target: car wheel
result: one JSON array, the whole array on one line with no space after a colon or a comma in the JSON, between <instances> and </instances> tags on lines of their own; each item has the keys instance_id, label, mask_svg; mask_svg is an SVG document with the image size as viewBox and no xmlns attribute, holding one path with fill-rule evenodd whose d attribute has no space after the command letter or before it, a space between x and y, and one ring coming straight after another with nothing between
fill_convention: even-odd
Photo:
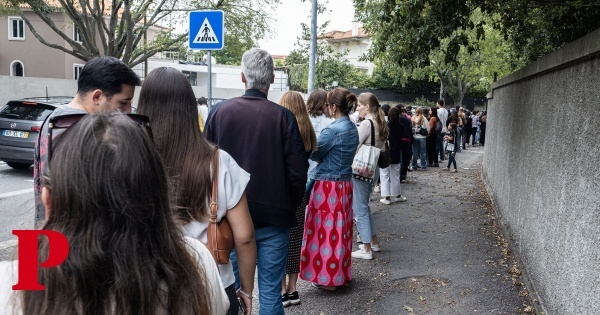
<instances>
[{"instance_id":1,"label":"car wheel","mask_svg":"<svg viewBox=\"0 0 600 315\"><path fill-rule=\"evenodd\" d=\"M10 162L6 162L6 164L10 167L14 169L27 169L33 164L23 163L18 163Z\"/></svg>"}]
</instances>

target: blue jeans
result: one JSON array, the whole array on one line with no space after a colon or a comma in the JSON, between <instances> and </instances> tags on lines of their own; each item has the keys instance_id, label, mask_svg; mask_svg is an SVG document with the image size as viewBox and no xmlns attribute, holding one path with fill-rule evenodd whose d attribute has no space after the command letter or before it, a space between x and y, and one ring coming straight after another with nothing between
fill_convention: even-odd
<instances>
[{"instance_id":1,"label":"blue jeans","mask_svg":"<svg viewBox=\"0 0 600 315\"><path fill-rule=\"evenodd\" d=\"M457 169L455 157L455 152L449 152L448 155L448 163L447 168L449 169L451 165L453 165L455 170L456 169Z\"/></svg>"},{"instance_id":2,"label":"blue jeans","mask_svg":"<svg viewBox=\"0 0 600 315\"><path fill-rule=\"evenodd\" d=\"M373 184L360 180L352 178L353 190L353 197L352 204L353 214L356 224L357 229L363 243L371 243L372 236L376 235L374 222L371 210L369 204L369 199L373 186Z\"/></svg>"},{"instance_id":3,"label":"blue jeans","mask_svg":"<svg viewBox=\"0 0 600 315\"><path fill-rule=\"evenodd\" d=\"M281 284L285 271L287 257L289 238L289 228L285 228L276 226L268 226L266 227L255 228L255 236L257 248L257 266L258 278L259 300L259 314L263 314L284 315L284 310L281 295ZM230 257L233 264L234 272L236 280L236 288L240 288L239 277L239 273L236 254L233 250Z\"/></svg>"},{"instance_id":4,"label":"blue jeans","mask_svg":"<svg viewBox=\"0 0 600 315\"><path fill-rule=\"evenodd\" d=\"M413 160L412 165L414 170L415 169L416 171L417 165L417 160L420 155L420 161L421 167L422 169L426 169L427 160L426 155L426 139L424 138L415 138L413 144Z\"/></svg>"}]
</instances>

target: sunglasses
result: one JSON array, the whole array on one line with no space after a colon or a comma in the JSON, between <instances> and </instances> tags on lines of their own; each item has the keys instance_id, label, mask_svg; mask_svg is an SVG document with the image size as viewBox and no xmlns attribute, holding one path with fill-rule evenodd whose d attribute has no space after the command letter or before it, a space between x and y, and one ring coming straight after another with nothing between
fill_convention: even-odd
<instances>
[{"instance_id":1,"label":"sunglasses","mask_svg":"<svg viewBox=\"0 0 600 315\"><path fill-rule=\"evenodd\" d=\"M59 116L52 117L49 121L48 128L48 142L47 146L48 150L47 157L47 162L50 163L52 156L53 149L52 144L53 138L57 132L61 133L75 124L81 120L81 119L90 114L84 113L74 114ZM151 130L148 116L141 115L137 114L122 114L128 117L134 122L143 128L151 139L153 139L152 131Z\"/></svg>"}]
</instances>

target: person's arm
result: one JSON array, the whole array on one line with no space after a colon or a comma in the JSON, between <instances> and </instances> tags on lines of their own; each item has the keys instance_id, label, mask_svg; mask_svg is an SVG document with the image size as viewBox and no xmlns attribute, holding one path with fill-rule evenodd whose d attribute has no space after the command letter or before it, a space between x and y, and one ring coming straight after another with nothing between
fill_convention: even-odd
<instances>
[{"instance_id":1,"label":"person's arm","mask_svg":"<svg viewBox=\"0 0 600 315\"><path fill-rule=\"evenodd\" d=\"M245 192L240 199L237 205L227 211L226 217L231 227L233 232L235 250L237 256L240 281L240 288L243 293L238 293L238 297L240 297L246 306L246 314L251 314L252 310L252 299L242 294L245 293L251 296L254 288L254 279L255 275L257 251L254 233L254 228L249 211Z\"/></svg>"},{"instance_id":2,"label":"person's arm","mask_svg":"<svg viewBox=\"0 0 600 315\"><path fill-rule=\"evenodd\" d=\"M314 161L320 162L323 158L334 146L335 134L334 130L328 127L322 129L320 134L318 138L317 150L313 151L310 156L310 159Z\"/></svg>"}]
</instances>

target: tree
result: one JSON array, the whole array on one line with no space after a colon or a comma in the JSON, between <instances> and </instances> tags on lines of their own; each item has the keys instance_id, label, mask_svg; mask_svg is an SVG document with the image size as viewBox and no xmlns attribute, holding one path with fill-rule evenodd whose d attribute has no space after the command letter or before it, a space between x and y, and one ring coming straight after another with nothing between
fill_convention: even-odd
<instances>
[{"instance_id":1,"label":"tree","mask_svg":"<svg viewBox=\"0 0 600 315\"><path fill-rule=\"evenodd\" d=\"M255 46L255 42L250 38L238 37L226 31L225 36L225 45L222 50L216 50L211 52L211 56L214 57L219 64L232 65L240 65L243 53L249 49ZM201 57L208 53L206 51L198 51L193 54Z\"/></svg>"},{"instance_id":2,"label":"tree","mask_svg":"<svg viewBox=\"0 0 600 315\"><path fill-rule=\"evenodd\" d=\"M97 56L113 56L119 58L132 67L161 51L176 50L187 38L187 32L177 31L176 23L167 22L168 17L178 21L186 21L185 12L193 9L220 9L226 12L226 25L234 25L231 35L249 38L261 38L269 29L267 18L264 7L277 5L280 0L220 0L216 3L210 0L191 0L187 1L167 0L105 0L101 1L71 0L46 1L42 0L4 0L4 10L13 12L21 16L33 34L42 44L62 51L85 61ZM31 11L45 23L50 29L61 37L71 47L66 47L62 44L49 42L34 27L25 14L25 10ZM57 25L51 15L58 12L63 14L71 20L82 38L81 42L76 41L63 29L62 25ZM158 31L156 37L150 42L144 42L144 35L148 29L165 22L168 27ZM27 9L21 9L24 5Z\"/></svg>"},{"instance_id":3,"label":"tree","mask_svg":"<svg viewBox=\"0 0 600 315\"><path fill-rule=\"evenodd\" d=\"M368 58L372 60L383 56L397 65L415 68L428 65L430 61L429 54L444 45L444 62L449 64L457 62L457 57L462 47L471 52L477 44L467 37L464 31L475 31L477 41L483 39L485 28L488 24L501 31L505 38L511 40L518 53L528 61L542 54L555 49L572 40L600 27L600 0L482 0L460 1L434 0L384 0L380 1L354 0L357 13L366 31L372 36L373 42ZM471 16L477 9L490 19L473 22ZM543 45L539 45L539 40L546 40Z\"/></svg>"},{"instance_id":4,"label":"tree","mask_svg":"<svg viewBox=\"0 0 600 315\"><path fill-rule=\"evenodd\" d=\"M472 45L472 50L461 46L453 62L448 62L446 58L448 46L450 45L450 39L441 39L439 48L432 50L429 55L429 66L414 68L403 68L396 65L397 72L404 72L404 76L414 79L428 80L434 77L442 84L443 90L451 96L457 105L461 105L466 94L472 89L477 87L478 91L487 91L491 86L495 73L502 77L509 74L523 65L525 61L516 57L514 49L510 42L505 40L499 31L490 26L489 19L478 10L471 14L471 20L473 24L484 24L483 33L478 33L474 30L461 31L460 35L465 37ZM393 65L385 69L394 69Z\"/></svg>"}]
</instances>

